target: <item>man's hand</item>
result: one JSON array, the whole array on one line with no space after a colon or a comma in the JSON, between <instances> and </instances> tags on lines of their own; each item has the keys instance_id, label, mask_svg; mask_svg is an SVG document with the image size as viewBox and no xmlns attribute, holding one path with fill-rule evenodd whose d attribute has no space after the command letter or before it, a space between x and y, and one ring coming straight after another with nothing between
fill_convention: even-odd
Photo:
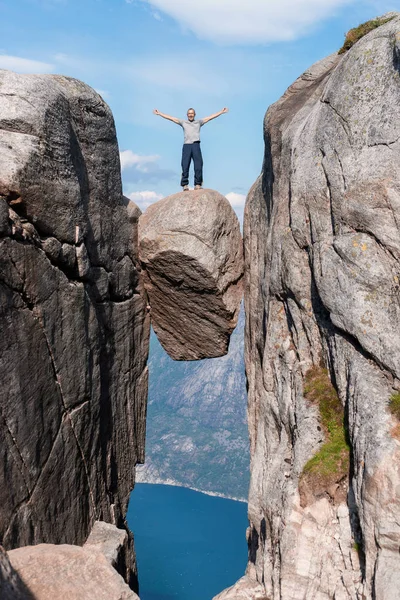
<instances>
[{"instance_id":1,"label":"man's hand","mask_svg":"<svg viewBox=\"0 0 400 600\"><path fill-rule=\"evenodd\" d=\"M203 125L211 120L216 118L223 114L228 112L230 110L226 107L225 106L222 110L217 113L216 113L204 118L203 121Z\"/></svg>"},{"instance_id":2,"label":"man's hand","mask_svg":"<svg viewBox=\"0 0 400 600\"><path fill-rule=\"evenodd\" d=\"M180 124L180 120L172 116L165 114L161 112L158 109L154 109L153 112L156 115L173 122L177 124Z\"/></svg>"}]
</instances>

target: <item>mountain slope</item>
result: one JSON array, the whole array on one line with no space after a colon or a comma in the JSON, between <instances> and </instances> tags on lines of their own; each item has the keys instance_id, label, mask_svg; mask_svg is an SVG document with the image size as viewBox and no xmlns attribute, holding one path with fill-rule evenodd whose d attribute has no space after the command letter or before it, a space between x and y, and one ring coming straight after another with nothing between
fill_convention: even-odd
<instances>
[{"instance_id":1,"label":"mountain slope","mask_svg":"<svg viewBox=\"0 0 400 600\"><path fill-rule=\"evenodd\" d=\"M243 341L244 315L241 311L238 325L231 339L229 353L221 358L192 362L176 362L167 356L153 333L151 337L149 365L150 376L145 465L137 468L137 480L143 482L171 482L232 497L246 498L249 484L249 450L246 414L246 388L243 355Z\"/></svg>"}]
</instances>

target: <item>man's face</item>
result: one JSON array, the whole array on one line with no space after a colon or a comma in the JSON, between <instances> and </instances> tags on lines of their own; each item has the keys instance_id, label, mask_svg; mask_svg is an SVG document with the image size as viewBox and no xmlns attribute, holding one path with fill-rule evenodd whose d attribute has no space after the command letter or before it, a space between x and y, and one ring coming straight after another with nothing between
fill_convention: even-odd
<instances>
[{"instance_id":1,"label":"man's face","mask_svg":"<svg viewBox=\"0 0 400 600\"><path fill-rule=\"evenodd\" d=\"M195 112L194 110L190 110L187 112L187 116L189 121L193 121L195 117Z\"/></svg>"}]
</instances>

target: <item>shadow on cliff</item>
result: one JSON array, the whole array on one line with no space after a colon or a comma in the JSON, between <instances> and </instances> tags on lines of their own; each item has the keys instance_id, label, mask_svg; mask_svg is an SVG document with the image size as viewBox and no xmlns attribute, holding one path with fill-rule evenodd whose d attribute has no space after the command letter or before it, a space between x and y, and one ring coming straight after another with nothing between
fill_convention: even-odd
<instances>
[{"instance_id":1,"label":"shadow on cliff","mask_svg":"<svg viewBox=\"0 0 400 600\"><path fill-rule=\"evenodd\" d=\"M393 48L393 65L395 69L399 74L400 76L400 41L396 40L396 41Z\"/></svg>"},{"instance_id":2,"label":"shadow on cliff","mask_svg":"<svg viewBox=\"0 0 400 600\"><path fill-rule=\"evenodd\" d=\"M250 534L248 540L248 559L252 564L256 565L257 554L260 544L260 540L264 546L267 535L267 527L265 518L263 517L260 524L260 535L255 528L251 528Z\"/></svg>"}]
</instances>

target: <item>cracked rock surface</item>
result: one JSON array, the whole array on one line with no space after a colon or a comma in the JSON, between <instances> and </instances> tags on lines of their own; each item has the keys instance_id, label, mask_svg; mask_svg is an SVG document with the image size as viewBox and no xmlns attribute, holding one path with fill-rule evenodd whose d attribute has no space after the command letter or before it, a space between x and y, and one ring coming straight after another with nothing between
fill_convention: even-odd
<instances>
[{"instance_id":1,"label":"cracked rock surface","mask_svg":"<svg viewBox=\"0 0 400 600\"><path fill-rule=\"evenodd\" d=\"M249 388L249 422L251 445L250 517L248 578L263 585L268 600L356 600L396 600L400 593L400 458L399 423L389 410L389 399L400 389L400 288L400 14L393 19L362 38L344 55L325 58L303 74L267 112L264 125L265 147L263 171L247 197L244 230L245 258L246 366ZM306 400L304 382L311 367L319 369L323 363L343 405L350 452L349 472L341 479L303 502L298 488L306 462L317 454L326 439L318 406ZM345 495L336 493L345 485Z\"/></svg>"},{"instance_id":2,"label":"cracked rock surface","mask_svg":"<svg viewBox=\"0 0 400 600\"><path fill-rule=\"evenodd\" d=\"M145 287L151 308L151 318L155 333L170 357L176 360L195 360L221 356L227 353L230 336L237 323L242 295L243 259L242 240L238 220L227 199L214 190L204 189L178 193L151 205L139 219L139 250Z\"/></svg>"},{"instance_id":3,"label":"cracked rock surface","mask_svg":"<svg viewBox=\"0 0 400 600\"><path fill-rule=\"evenodd\" d=\"M0 538L7 549L44 542L82 545L95 521L99 519L124 527L128 498L134 483L134 465L144 459L145 411L147 392L147 362L149 326L137 273L137 223L140 210L122 195L118 149L113 118L109 109L97 93L79 81L55 75L22 75L0 70L0 382L0 443L4 456L0 478ZM132 541L128 543L124 576L130 580L135 567Z\"/></svg>"}]
</instances>

